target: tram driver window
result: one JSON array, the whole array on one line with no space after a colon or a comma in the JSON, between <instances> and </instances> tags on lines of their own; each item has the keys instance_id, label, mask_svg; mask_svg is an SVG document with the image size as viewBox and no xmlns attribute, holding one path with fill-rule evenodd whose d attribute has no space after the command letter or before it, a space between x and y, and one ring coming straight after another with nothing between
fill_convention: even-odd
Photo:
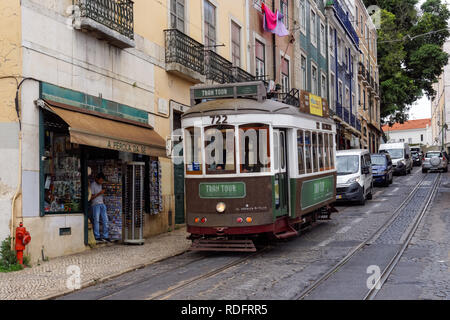
<instances>
[{"instance_id":1,"label":"tram driver window","mask_svg":"<svg viewBox=\"0 0 450 320\"><path fill-rule=\"evenodd\" d=\"M205 144L205 152L206 174L219 174L234 173L236 172L235 161L235 131L234 126L219 125L221 126L212 126L205 128L204 134Z\"/></svg>"},{"instance_id":2,"label":"tram driver window","mask_svg":"<svg viewBox=\"0 0 450 320\"><path fill-rule=\"evenodd\" d=\"M269 126L262 124L249 124L245 125L241 125L239 128L240 172L243 173L268 172L270 171L270 149Z\"/></svg>"},{"instance_id":3,"label":"tram driver window","mask_svg":"<svg viewBox=\"0 0 450 320\"><path fill-rule=\"evenodd\" d=\"M185 129L185 137L186 159L186 174L202 174L201 138L201 129L198 127L191 127Z\"/></svg>"},{"instance_id":4,"label":"tram driver window","mask_svg":"<svg viewBox=\"0 0 450 320\"><path fill-rule=\"evenodd\" d=\"M302 130L298 130L297 133L297 141L298 161L298 170L299 174L304 174L305 172L304 150L304 135Z\"/></svg>"},{"instance_id":5,"label":"tram driver window","mask_svg":"<svg viewBox=\"0 0 450 320\"><path fill-rule=\"evenodd\" d=\"M329 142L330 160L330 169L334 170L333 169L335 168L335 164L334 159L335 161L334 154L334 139L333 134L329 134Z\"/></svg>"},{"instance_id":6,"label":"tram driver window","mask_svg":"<svg viewBox=\"0 0 450 320\"><path fill-rule=\"evenodd\" d=\"M327 133L325 133L323 134L324 148L325 166L325 170L331 170L330 159L329 139Z\"/></svg>"}]
</instances>

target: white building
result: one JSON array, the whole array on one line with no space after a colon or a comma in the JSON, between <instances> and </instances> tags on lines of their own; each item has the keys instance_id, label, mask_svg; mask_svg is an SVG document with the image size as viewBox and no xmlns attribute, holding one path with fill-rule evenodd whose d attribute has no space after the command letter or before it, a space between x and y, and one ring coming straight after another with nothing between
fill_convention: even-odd
<instances>
[{"instance_id":1,"label":"white building","mask_svg":"<svg viewBox=\"0 0 450 320\"><path fill-rule=\"evenodd\" d=\"M405 142L412 146L421 146L428 147L432 145L432 140L431 119L430 118L426 119L412 120L406 122L402 124L396 122L392 127L388 125L384 125L382 128L386 136L389 143L401 142Z\"/></svg>"}]
</instances>

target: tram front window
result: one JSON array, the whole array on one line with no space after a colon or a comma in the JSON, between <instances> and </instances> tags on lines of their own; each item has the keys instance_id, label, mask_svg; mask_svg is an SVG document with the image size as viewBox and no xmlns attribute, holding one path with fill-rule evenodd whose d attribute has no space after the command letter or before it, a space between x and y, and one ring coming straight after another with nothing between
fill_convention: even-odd
<instances>
[{"instance_id":1,"label":"tram front window","mask_svg":"<svg viewBox=\"0 0 450 320\"><path fill-rule=\"evenodd\" d=\"M236 172L235 159L235 131L234 126L219 125L221 126L211 126L204 129L206 174L219 174L234 173Z\"/></svg>"},{"instance_id":2,"label":"tram front window","mask_svg":"<svg viewBox=\"0 0 450 320\"><path fill-rule=\"evenodd\" d=\"M201 139L201 129L197 127L191 127L184 130L185 141L186 173L189 174L202 174Z\"/></svg>"},{"instance_id":3,"label":"tram front window","mask_svg":"<svg viewBox=\"0 0 450 320\"><path fill-rule=\"evenodd\" d=\"M270 157L269 126L261 124L249 124L239 126L240 146L240 172L243 173L270 172Z\"/></svg>"}]
</instances>

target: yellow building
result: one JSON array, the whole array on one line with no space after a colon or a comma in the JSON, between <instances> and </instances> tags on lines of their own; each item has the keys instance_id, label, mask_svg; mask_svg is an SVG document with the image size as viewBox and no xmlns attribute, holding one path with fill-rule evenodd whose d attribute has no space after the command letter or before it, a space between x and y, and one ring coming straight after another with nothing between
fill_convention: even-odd
<instances>
[{"instance_id":1,"label":"yellow building","mask_svg":"<svg viewBox=\"0 0 450 320\"><path fill-rule=\"evenodd\" d=\"M109 222L117 228L110 232L123 238L130 235L127 225L128 218L117 217L117 212L125 211L124 207L114 207L118 202L120 191L130 188L121 178L130 176L126 163L137 162L143 177L143 207L138 216L138 230L143 220L142 234L137 235L138 240L163 232L184 222L183 171L166 156L166 139L176 139L171 132L180 127L180 116L190 105L189 88L196 83L243 81L250 78L248 48L249 27L248 16L249 0L174 0L170 1L142 0L131 1L99 0L9 0L0 2L0 78L0 156L3 164L0 169L0 241L10 235L20 221L31 232L32 240L26 252L33 261L79 252L88 249L89 220L88 185L96 172L108 173ZM18 106L20 125L15 103L16 90L18 90Z\"/></svg>"}]
</instances>

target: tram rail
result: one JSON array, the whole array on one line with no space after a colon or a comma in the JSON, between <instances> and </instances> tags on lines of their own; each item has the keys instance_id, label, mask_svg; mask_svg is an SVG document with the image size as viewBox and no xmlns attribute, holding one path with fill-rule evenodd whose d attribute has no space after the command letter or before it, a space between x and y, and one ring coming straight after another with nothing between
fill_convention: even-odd
<instances>
[{"instance_id":1,"label":"tram rail","mask_svg":"<svg viewBox=\"0 0 450 320\"><path fill-rule=\"evenodd\" d=\"M354 248L343 258L336 264L326 272L318 279L295 297L294 300L303 300L317 289L321 285L325 283L328 279L338 272L354 257L363 250L365 247L373 242L398 218L402 211L415 195L426 180L429 174L426 174L408 195L402 203L397 207L392 216L367 238ZM439 173L430 189L431 189L424 206L416 216L406 238L402 244L400 249L390 261L388 265L383 271L380 277L371 289L370 288L363 298L365 300L374 298L379 290L375 289L380 285L382 286L392 272L409 244L423 217L427 211L439 185L441 178L441 173Z\"/></svg>"}]
</instances>

